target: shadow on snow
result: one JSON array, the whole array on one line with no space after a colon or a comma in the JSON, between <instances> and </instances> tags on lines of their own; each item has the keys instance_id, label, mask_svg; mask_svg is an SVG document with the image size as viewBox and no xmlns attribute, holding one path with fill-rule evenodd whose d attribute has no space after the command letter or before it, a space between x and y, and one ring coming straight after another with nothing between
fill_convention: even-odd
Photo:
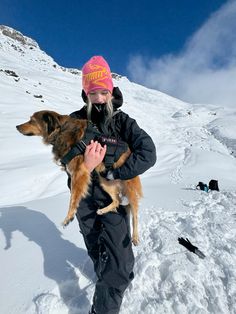
<instances>
[{"instance_id":1,"label":"shadow on snow","mask_svg":"<svg viewBox=\"0 0 236 314\"><path fill-rule=\"evenodd\" d=\"M82 305L86 308L89 308L89 302L86 291L86 288L80 289L77 276L74 267L78 268L81 273L91 281L93 280L93 267L91 262L85 263L88 259L87 252L69 241L62 238L62 235L55 225L47 216L40 212L20 206L0 208L0 226L5 236L6 243L5 250L10 249L12 245L12 233L15 231L20 231L31 241L35 242L42 250L44 261L44 275L53 280L57 283L60 293L61 299L68 308L70 314L74 313L75 308ZM37 299L41 299L43 294L33 298L37 309L38 305ZM27 254L27 252L22 253Z\"/></svg>"}]
</instances>

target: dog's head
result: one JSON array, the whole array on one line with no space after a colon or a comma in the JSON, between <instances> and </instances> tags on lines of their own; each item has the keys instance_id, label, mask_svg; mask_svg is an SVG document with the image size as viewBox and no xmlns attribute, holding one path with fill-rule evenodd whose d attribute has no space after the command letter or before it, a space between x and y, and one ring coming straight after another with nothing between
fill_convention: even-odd
<instances>
[{"instance_id":1,"label":"dog's head","mask_svg":"<svg viewBox=\"0 0 236 314\"><path fill-rule=\"evenodd\" d=\"M43 110L44 111L39 111L34 113L30 118L30 120L20 125L16 126L17 130L24 135L31 136L42 136L45 141L47 141L48 137L53 133L60 130L61 125L65 122L68 117L69 116L63 115L61 115L53 111L49 111Z\"/></svg>"}]
</instances>

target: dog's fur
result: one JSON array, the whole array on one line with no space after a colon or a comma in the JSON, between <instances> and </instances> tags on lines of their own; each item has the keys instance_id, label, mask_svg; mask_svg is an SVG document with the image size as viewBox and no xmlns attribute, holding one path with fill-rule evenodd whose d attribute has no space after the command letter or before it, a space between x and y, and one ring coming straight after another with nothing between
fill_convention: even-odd
<instances>
[{"instance_id":1,"label":"dog's fur","mask_svg":"<svg viewBox=\"0 0 236 314\"><path fill-rule=\"evenodd\" d=\"M20 125L16 126L17 130L24 135L32 135L41 136L45 144L51 144L55 161L58 162L83 136L87 127L87 120L74 119L67 115L61 115L55 112L46 110L36 112L32 115L29 121ZM138 204L139 200L142 196L142 189L140 179L138 176L129 180L113 180L109 181L99 175L100 183L102 187L110 196L112 200L112 203L106 207L98 210L97 214L101 215L112 211L115 212L120 203L120 195L125 195L129 201L129 206L127 206L127 210L131 210L132 214L133 233L132 238L134 245L137 245L139 241L138 232ZM88 194L88 186L90 182L90 174L85 165L83 155L78 155L71 160L63 169L71 175L71 193L69 209L68 213L63 223L63 226L67 226L74 218L79 202ZM132 152L128 149L125 153L122 154L118 161L113 164L113 169L118 168L123 165L126 160ZM99 173L105 170L105 165L102 163L97 166L95 170Z\"/></svg>"}]
</instances>

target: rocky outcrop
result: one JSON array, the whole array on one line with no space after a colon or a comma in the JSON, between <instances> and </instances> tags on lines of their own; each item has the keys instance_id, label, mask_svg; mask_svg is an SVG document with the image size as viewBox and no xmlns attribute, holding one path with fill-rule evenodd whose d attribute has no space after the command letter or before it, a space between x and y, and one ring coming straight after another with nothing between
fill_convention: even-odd
<instances>
[{"instance_id":1,"label":"rocky outcrop","mask_svg":"<svg viewBox=\"0 0 236 314\"><path fill-rule=\"evenodd\" d=\"M2 33L2 34L15 40L18 42L22 43L21 44L33 47L38 47L38 46L37 42L28 37L24 36L23 34L18 31L14 30L14 29L4 25L0 25L0 30Z\"/></svg>"},{"instance_id":2,"label":"rocky outcrop","mask_svg":"<svg viewBox=\"0 0 236 314\"><path fill-rule=\"evenodd\" d=\"M30 62L38 62L40 65L42 67L49 65L56 69L76 75L80 76L82 75L81 70L74 68L67 68L59 65L49 56L45 52L41 50L37 42L34 40L24 35L20 32L8 26L0 25L0 49L5 48L11 53L12 49L13 49L26 59L27 56ZM112 73L112 78L116 80L121 80L122 76L116 73ZM5 72L5 74L13 76L13 73L7 73L7 70L1 70ZM29 50L33 50L38 53L33 53ZM11 38L10 40L6 38Z\"/></svg>"}]
</instances>

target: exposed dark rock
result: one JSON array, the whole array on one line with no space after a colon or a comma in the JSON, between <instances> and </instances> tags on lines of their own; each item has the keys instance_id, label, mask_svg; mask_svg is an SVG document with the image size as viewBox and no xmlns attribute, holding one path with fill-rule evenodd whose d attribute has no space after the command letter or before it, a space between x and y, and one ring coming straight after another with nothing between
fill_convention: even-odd
<instances>
[{"instance_id":1,"label":"exposed dark rock","mask_svg":"<svg viewBox=\"0 0 236 314\"><path fill-rule=\"evenodd\" d=\"M14 71L10 70L6 70L0 69L0 72L4 72L6 75L18 78L19 77Z\"/></svg>"},{"instance_id":2,"label":"exposed dark rock","mask_svg":"<svg viewBox=\"0 0 236 314\"><path fill-rule=\"evenodd\" d=\"M15 40L23 45L27 45L33 47L38 47L38 45L35 41L30 38L25 36L21 33L18 31L17 31L10 27L2 25L0 25L0 31L2 31L2 34Z\"/></svg>"},{"instance_id":3,"label":"exposed dark rock","mask_svg":"<svg viewBox=\"0 0 236 314\"><path fill-rule=\"evenodd\" d=\"M112 73L112 78L117 79L118 80L122 78L122 76L116 73Z\"/></svg>"}]
</instances>

